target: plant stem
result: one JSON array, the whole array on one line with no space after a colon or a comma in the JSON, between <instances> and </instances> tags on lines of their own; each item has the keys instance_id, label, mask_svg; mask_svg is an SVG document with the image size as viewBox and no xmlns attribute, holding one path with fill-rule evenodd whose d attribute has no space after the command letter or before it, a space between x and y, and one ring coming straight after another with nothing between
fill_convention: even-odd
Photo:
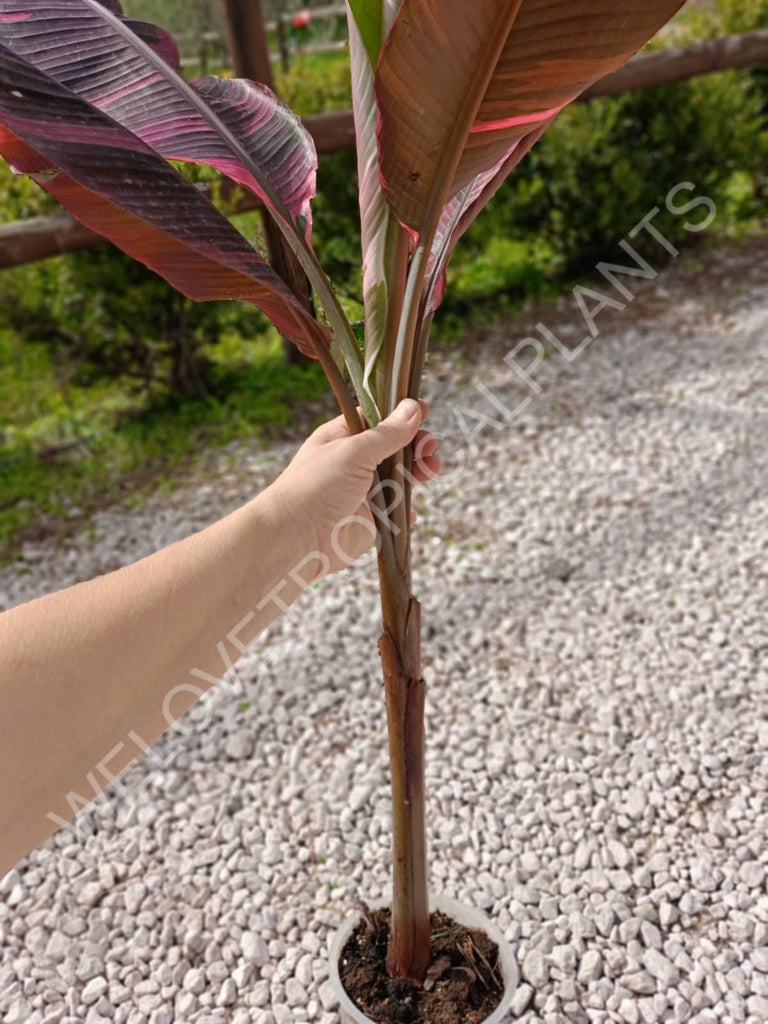
<instances>
[{"instance_id":1,"label":"plant stem","mask_svg":"<svg viewBox=\"0 0 768 1024\"><path fill-rule=\"evenodd\" d=\"M418 335L412 359L411 376L409 381L408 396L418 399L420 392L421 382L426 356L430 331L434 313L422 313Z\"/></svg>"},{"instance_id":2,"label":"plant stem","mask_svg":"<svg viewBox=\"0 0 768 1024\"><path fill-rule=\"evenodd\" d=\"M308 245L301 238L295 246L294 241L299 236L293 236L281 220L276 217L275 221L280 227L308 277L314 286L321 304L329 320L334 337L343 353L353 386L369 426L375 425L379 418L364 386L362 357L354 333L326 276Z\"/></svg>"},{"instance_id":3,"label":"plant stem","mask_svg":"<svg viewBox=\"0 0 768 1024\"><path fill-rule=\"evenodd\" d=\"M393 570L392 560L379 556L379 566L384 630L380 642L387 707L393 811L393 904L387 967L390 975L406 977L419 982L423 981L430 962L430 943L426 848L424 768L425 756L424 725L425 684L421 674L420 651L420 605L410 592L410 536L405 541L405 558L398 560Z\"/></svg>"},{"instance_id":4,"label":"plant stem","mask_svg":"<svg viewBox=\"0 0 768 1024\"><path fill-rule=\"evenodd\" d=\"M400 315L397 335L395 340L393 361L390 384L389 408L394 408L400 399L406 396L411 365L411 357L419 305L420 292L425 270L426 248L420 236L419 242L410 264ZM431 246L431 235L427 240Z\"/></svg>"},{"instance_id":5,"label":"plant stem","mask_svg":"<svg viewBox=\"0 0 768 1024\"><path fill-rule=\"evenodd\" d=\"M384 338L396 338L398 330L407 281L409 258L409 235L390 213L388 224L385 286L387 290L387 314ZM383 415L389 414L395 408L391 403L393 394L392 387L393 366L395 357L395 346L391 344L383 344L384 364L380 387L377 395Z\"/></svg>"},{"instance_id":6,"label":"plant stem","mask_svg":"<svg viewBox=\"0 0 768 1024\"><path fill-rule=\"evenodd\" d=\"M321 344L316 344L315 352L341 410L351 434L359 433L364 429L354 401L348 391L345 379L333 360L329 351Z\"/></svg>"}]
</instances>

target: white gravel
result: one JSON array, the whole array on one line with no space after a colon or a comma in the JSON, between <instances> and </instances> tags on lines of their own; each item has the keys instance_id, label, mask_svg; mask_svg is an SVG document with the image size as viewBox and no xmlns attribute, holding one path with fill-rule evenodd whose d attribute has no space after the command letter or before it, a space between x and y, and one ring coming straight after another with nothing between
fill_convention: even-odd
<instances>
[{"instance_id":1,"label":"white gravel","mask_svg":"<svg viewBox=\"0 0 768 1024\"><path fill-rule=\"evenodd\" d=\"M695 267L681 262L644 289L629 309L600 318L601 336L572 365L555 351L537 371L538 392L520 419L479 433L473 471L455 472L420 500L415 586L424 606L429 748L428 771L432 886L489 911L515 945L522 974L513 1009L525 1022L767 1022L768 1018L768 628L765 615L768 592L768 244L750 242ZM325 958L328 936L359 896L375 899L389 884L389 823L385 726L376 644L378 613L371 565L319 586L241 664L240 681L220 686L213 700L185 721L189 735L168 737L125 778L136 799L113 798L93 816L96 833L80 841L64 830L0 882L0 1016L6 1024L70 1024L76 1022L283 1024L338 1021ZM150 500L140 511L107 510L62 549L52 541L25 548L25 561L0 577L0 608L127 562L204 524L244 498L286 460L290 445L261 452L230 448L210 481ZM584 334L570 296L431 362L428 385L449 471L466 453L450 402L495 414L473 386L479 380L510 408L526 396L502 356L539 319L561 338Z\"/></svg>"}]
</instances>

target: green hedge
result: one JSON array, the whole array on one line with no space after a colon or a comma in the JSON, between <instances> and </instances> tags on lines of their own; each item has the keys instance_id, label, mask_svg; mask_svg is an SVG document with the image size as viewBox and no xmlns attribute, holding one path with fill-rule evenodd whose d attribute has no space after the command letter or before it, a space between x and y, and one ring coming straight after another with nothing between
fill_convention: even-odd
<instances>
[{"instance_id":1,"label":"green hedge","mask_svg":"<svg viewBox=\"0 0 768 1024\"><path fill-rule=\"evenodd\" d=\"M576 105L568 109L502 188L489 209L473 226L462 253L467 254L485 247L489 233L536 238L547 243L558 257L561 274L585 271L601 258L679 182L690 181L718 204L718 227L724 230L747 224L764 212L765 167L768 154L768 133L762 115L762 99L748 73L734 71ZM667 215L659 224L672 239L685 237L681 219Z\"/></svg>"}]
</instances>

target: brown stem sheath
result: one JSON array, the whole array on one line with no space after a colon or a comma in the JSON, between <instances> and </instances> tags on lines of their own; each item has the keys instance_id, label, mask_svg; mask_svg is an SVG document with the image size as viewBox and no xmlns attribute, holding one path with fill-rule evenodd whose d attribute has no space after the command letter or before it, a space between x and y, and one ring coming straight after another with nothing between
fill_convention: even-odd
<instances>
[{"instance_id":1,"label":"brown stem sheath","mask_svg":"<svg viewBox=\"0 0 768 1024\"><path fill-rule=\"evenodd\" d=\"M426 851L424 762L424 717L425 687L420 665L420 605L410 592L407 552L406 561L393 575L390 562L383 559L379 561L384 629L380 642L387 707L393 811L393 905L387 968L392 976L403 976L419 982L423 981L430 962L430 941Z\"/></svg>"}]
</instances>

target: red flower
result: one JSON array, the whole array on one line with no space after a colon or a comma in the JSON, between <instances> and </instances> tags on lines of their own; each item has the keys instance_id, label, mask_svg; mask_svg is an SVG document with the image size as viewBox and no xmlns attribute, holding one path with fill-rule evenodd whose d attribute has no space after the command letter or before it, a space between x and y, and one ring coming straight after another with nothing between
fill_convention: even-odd
<instances>
[{"instance_id":1,"label":"red flower","mask_svg":"<svg viewBox=\"0 0 768 1024\"><path fill-rule=\"evenodd\" d=\"M311 12L305 10L294 15L292 19L292 28L299 29L308 27L311 22L312 18Z\"/></svg>"}]
</instances>

